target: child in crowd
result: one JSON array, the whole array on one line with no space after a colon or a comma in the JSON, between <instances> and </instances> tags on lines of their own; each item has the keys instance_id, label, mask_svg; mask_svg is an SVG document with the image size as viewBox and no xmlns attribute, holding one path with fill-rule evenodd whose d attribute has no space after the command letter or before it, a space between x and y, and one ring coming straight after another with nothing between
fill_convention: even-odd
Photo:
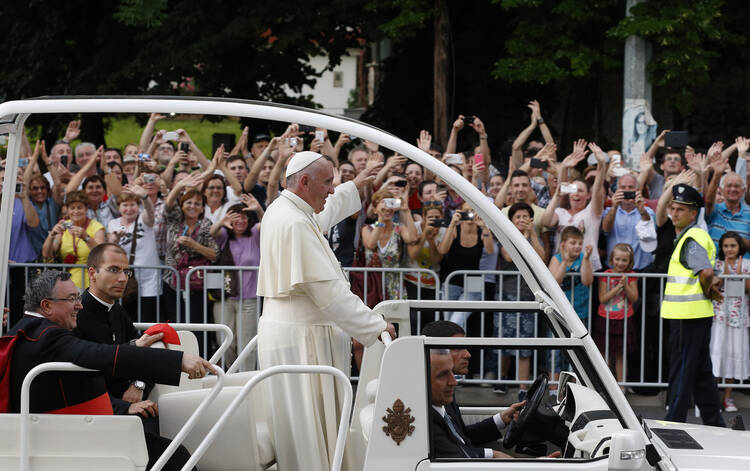
<instances>
[{"instance_id":1,"label":"child in crowd","mask_svg":"<svg viewBox=\"0 0 750 471\"><path fill-rule=\"evenodd\" d=\"M562 288L581 320L585 323L588 318L589 300L589 287L593 282L593 276L590 258L592 253L592 246L588 245L583 250L583 232L575 226L568 226L563 229L560 236L560 253L555 254L550 261L549 269ZM572 273L580 273L580 280L576 277L566 276Z\"/></svg>"},{"instance_id":2,"label":"child in crowd","mask_svg":"<svg viewBox=\"0 0 750 471\"><path fill-rule=\"evenodd\" d=\"M716 378L725 378L727 383L734 383L734 379L743 379L750 376L748 336L749 321L747 292L750 288L750 278L720 278L720 285L723 301L713 301L714 311L714 319L711 332L710 351L713 373ZM750 274L750 260L742 258L743 241L738 233L730 231L723 234L719 242L719 251L714 270L717 275ZM723 407L726 412L735 412L737 409L731 397L732 388L726 388L724 392Z\"/></svg>"},{"instance_id":3,"label":"child in crowd","mask_svg":"<svg viewBox=\"0 0 750 471\"><path fill-rule=\"evenodd\" d=\"M637 302L639 294L636 278L627 276L632 270L634 263L633 249L628 244L619 243L614 246L608 263L612 267L603 273L613 273L620 276L601 276L599 282L599 302L598 315L600 319L594 325L594 338L602 354L609 362L614 356L615 360L616 377L618 381L625 381L623 373L623 338L626 338L628 352L633 351L637 346L636 322L630 322L626 324L625 317L629 319L634 315L633 305Z\"/></svg>"},{"instance_id":4,"label":"child in crowd","mask_svg":"<svg viewBox=\"0 0 750 471\"><path fill-rule=\"evenodd\" d=\"M573 306L580 319L586 324L589 314L589 288L593 282L592 264L590 259L593 247L589 245L583 248L584 234L577 226L567 226L560 233L560 253L555 254L550 261L549 270L558 282ZM553 380L557 380L559 370L567 368L568 361L564 358L560 358L560 352L553 352L558 356L555 362L549 365L553 375ZM580 277L568 276L574 273L579 273Z\"/></svg>"}]
</instances>

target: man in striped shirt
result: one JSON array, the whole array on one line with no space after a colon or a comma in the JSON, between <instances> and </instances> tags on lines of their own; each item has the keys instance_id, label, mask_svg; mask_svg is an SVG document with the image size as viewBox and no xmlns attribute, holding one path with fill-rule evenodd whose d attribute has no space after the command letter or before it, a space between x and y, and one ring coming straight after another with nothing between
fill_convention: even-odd
<instances>
[{"instance_id":1,"label":"man in striped shirt","mask_svg":"<svg viewBox=\"0 0 750 471\"><path fill-rule=\"evenodd\" d=\"M722 166L726 165L726 161L713 164L714 173L706 194L705 203L706 219L710 236L718 248L719 240L722 234L728 231L735 231L742 236L746 252L750 247L750 206L743 201L745 190L745 183L739 175L733 172L724 174ZM720 203L715 203L716 194L719 187L725 200Z\"/></svg>"}]
</instances>

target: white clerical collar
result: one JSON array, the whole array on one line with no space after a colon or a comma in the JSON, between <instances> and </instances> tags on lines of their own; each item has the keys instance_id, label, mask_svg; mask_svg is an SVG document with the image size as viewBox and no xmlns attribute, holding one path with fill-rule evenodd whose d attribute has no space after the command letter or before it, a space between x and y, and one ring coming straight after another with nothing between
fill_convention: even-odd
<instances>
[{"instance_id":1,"label":"white clerical collar","mask_svg":"<svg viewBox=\"0 0 750 471\"><path fill-rule=\"evenodd\" d=\"M433 409L435 409L440 415L440 416L444 418L446 413L445 407L441 405L441 406L432 405Z\"/></svg>"},{"instance_id":2,"label":"white clerical collar","mask_svg":"<svg viewBox=\"0 0 750 471\"><path fill-rule=\"evenodd\" d=\"M291 191L286 189L282 191L281 196L284 196L289 199L304 212L311 216L315 213L314 212L313 208L299 196Z\"/></svg>"},{"instance_id":3,"label":"white clerical collar","mask_svg":"<svg viewBox=\"0 0 750 471\"><path fill-rule=\"evenodd\" d=\"M44 316L36 312L29 311L25 311L24 314L30 316L35 317L44 318Z\"/></svg>"},{"instance_id":4,"label":"white clerical collar","mask_svg":"<svg viewBox=\"0 0 750 471\"><path fill-rule=\"evenodd\" d=\"M89 289L89 293L92 297L103 305L107 307L107 311L111 310L111 309L114 305L114 303L108 303L105 301L99 298Z\"/></svg>"}]
</instances>

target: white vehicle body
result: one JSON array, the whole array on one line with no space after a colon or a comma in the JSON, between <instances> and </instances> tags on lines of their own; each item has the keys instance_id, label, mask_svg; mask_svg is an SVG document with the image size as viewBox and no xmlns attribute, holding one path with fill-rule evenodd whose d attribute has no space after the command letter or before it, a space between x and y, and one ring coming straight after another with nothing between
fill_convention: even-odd
<instances>
[{"instance_id":1,"label":"white vehicle body","mask_svg":"<svg viewBox=\"0 0 750 471\"><path fill-rule=\"evenodd\" d=\"M408 309L429 307L448 310L534 310L546 316L558 338L471 338L457 339L408 337L367 348L348 432L347 447L351 469L379 470L426 470L521 469L525 470L582 469L665 469L750 469L750 458L745 447L750 441L750 433L703 426L646 420L646 428L635 415L590 336L561 289L535 251L498 208L465 179L438 160L414 146L386 132L354 120L296 107L230 99L147 97L50 97L0 103L0 134L10 134L5 181L15 181L21 133L28 115L39 113L165 113L238 116L297 123L320 127L373 141L411 159L439 176L473 207L509 254L537 299L529 302L477 301L390 301L378 306L385 316L408 330ZM567 349L578 376L578 384L569 384L562 393L561 415L566 406L572 422L587 412L605 409L611 412L611 417L589 420L583 428L570 433L569 443L575 443L576 459L454 460L434 460L430 451L428 385L425 352L432 346L452 347L460 345L495 347L554 347ZM101 451L95 440L90 443L90 452L56 461L49 457L66 451L52 445L54 434L34 431L52 418L39 415L0 414L0 432L6 445L0 446L0 468L23 469L21 440L5 440L27 426L31 428L29 449L33 469L80 469L84 466L98 468L110 451ZM217 419L244 390L253 374L240 373L216 380L190 384L176 393L200 395L187 401L193 409L212 389L223 389L215 403L210 422L197 426L203 435ZM384 418L398 399L411 411L413 431L398 443L384 433ZM5 184L0 212L0 224L6 229L0 239L0 258L8 260L14 186ZM701 449L677 448L647 429L673 429L694 439ZM91 424L132 417L90 419L69 428L56 428L84 435ZM144 466L142 452L132 452L139 457L112 469L140 469ZM169 428L168 404L159 401L163 427ZM226 469L222 462L201 462L201 469ZM464 413L489 416L496 410L469 408ZM8 276L7 263L0 269L0 286L5 286ZM210 446L195 439L189 450ZM240 435L231 445L242 448L246 445ZM273 454L273 449L264 449L255 454ZM173 428L177 436L184 420ZM269 459L259 459L261 470ZM0 302L4 301L5 290L0 290ZM81 416L71 416L68 421L80 420ZM258 408L243 413L258 414ZM253 432L258 430L250 419Z\"/></svg>"}]
</instances>

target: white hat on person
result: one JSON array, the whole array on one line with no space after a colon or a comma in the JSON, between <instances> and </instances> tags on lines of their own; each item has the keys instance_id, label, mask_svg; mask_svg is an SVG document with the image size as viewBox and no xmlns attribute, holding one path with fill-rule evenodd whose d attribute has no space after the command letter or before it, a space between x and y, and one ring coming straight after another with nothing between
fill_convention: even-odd
<instances>
[{"instance_id":1,"label":"white hat on person","mask_svg":"<svg viewBox=\"0 0 750 471\"><path fill-rule=\"evenodd\" d=\"M310 151L304 151L302 152L298 152L293 155L288 164L285 175L288 177L302 170L322 157L322 155L318 153Z\"/></svg>"}]
</instances>

